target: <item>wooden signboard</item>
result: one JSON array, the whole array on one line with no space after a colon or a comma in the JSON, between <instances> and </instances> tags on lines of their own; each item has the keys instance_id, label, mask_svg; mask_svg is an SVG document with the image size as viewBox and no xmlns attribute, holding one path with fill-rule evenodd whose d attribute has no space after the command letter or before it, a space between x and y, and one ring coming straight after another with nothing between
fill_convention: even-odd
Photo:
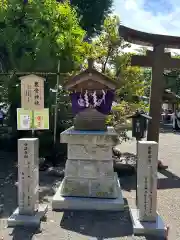
<instances>
[{"instance_id":1,"label":"wooden signboard","mask_svg":"<svg viewBox=\"0 0 180 240\"><path fill-rule=\"evenodd\" d=\"M28 75L26 76L20 77L21 83L21 108L26 109L36 110L43 109L44 107L44 81L45 79L35 75Z\"/></svg>"}]
</instances>

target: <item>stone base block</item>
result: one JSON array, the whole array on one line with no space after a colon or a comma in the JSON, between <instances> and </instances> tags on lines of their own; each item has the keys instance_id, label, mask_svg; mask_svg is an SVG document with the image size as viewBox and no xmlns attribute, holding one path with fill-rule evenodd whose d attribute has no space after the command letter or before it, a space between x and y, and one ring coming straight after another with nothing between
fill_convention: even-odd
<instances>
[{"instance_id":1,"label":"stone base block","mask_svg":"<svg viewBox=\"0 0 180 240\"><path fill-rule=\"evenodd\" d=\"M61 191L61 195L63 196L80 197L109 198L117 198L118 196L117 187L118 189L118 184L116 175L113 176L115 177L111 180L104 178L96 179L76 178L72 178L66 177L63 179Z\"/></svg>"},{"instance_id":2,"label":"stone base block","mask_svg":"<svg viewBox=\"0 0 180 240\"><path fill-rule=\"evenodd\" d=\"M68 144L68 159L73 159L78 160L76 159L83 160L89 160L96 161L103 160L107 161L112 160L112 146L103 145L99 145L91 144L91 142L90 141L87 145L83 144Z\"/></svg>"},{"instance_id":3,"label":"stone base block","mask_svg":"<svg viewBox=\"0 0 180 240\"><path fill-rule=\"evenodd\" d=\"M31 215L20 215L19 212L19 208L16 209L13 213L8 219L7 221L8 227L24 226L31 227L39 227L40 225L41 220L45 215L48 209L48 206L46 205L39 205L39 210L33 216Z\"/></svg>"},{"instance_id":4,"label":"stone base block","mask_svg":"<svg viewBox=\"0 0 180 240\"><path fill-rule=\"evenodd\" d=\"M65 172L65 176L67 177L82 178L95 178L93 179L100 178L108 178L114 179L113 161L105 161L101 160L97 161L87 160L74 160L68 159L66 162Z\"/></svg>"},{"instance_id":5,"label":"stone base block","mask_svg":"<svg viewBox=\"0 0 180 240\"><path fill-rule=\"evenodd\" d=\"M145 222L139 221L139 213L138 209L130 209L130 213L133 225L133 226L134 235L152 235L156 236L165 237L166 231L165 226L162 219L157 212L156 222Z\"/></svg>"},{"instance_id":6,"label":"stone base block","mask_svg":"<svg viewBox=\"0 0 180 240\"><path fill-rule=\"evenodd\" d=\"M55 210L98 210L113 211L117 211L124 210L124 201L122 196L120 184L118 179L118 197L115 199L100 198L80 197L64 197L61 195L62 187L62 182L61 184L53 198L52 203L52 209Z\"/></svg>"}]
</instances>

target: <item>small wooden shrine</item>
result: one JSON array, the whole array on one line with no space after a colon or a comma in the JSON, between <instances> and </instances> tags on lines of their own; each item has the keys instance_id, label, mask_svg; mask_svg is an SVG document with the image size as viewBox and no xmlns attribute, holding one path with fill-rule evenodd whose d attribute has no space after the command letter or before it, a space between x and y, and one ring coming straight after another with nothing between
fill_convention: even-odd
<instances>
[{"instance_id":1,"label":"small wooden shrine","mask_svg":"<svg viewBox=\"0 0 180 240\"><path fill-rule=\"evenodd\" d=\"M94 131L101 130L105 131L107 129L105 121L106 121L106 116L110 113L116 87L116 82L110 79L110 78L96 70L93 66L93 60L89 58L88 63L88 68L84 71L77 75L72 77L65 85L66 90L70 91L71 100L72 104L72 109L75 116L74 121L74 130L89 130Z\"/></svg>"}]
</instances>

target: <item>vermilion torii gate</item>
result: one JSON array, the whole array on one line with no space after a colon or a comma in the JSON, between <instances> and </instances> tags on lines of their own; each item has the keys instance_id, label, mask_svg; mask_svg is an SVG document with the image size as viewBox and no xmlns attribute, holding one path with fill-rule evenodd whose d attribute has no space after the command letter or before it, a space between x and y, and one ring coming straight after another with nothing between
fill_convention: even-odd
<instances>
[{"instance_id":1,"label":"vermilion torii gate","mask_svg":"<svg viewBox=\"0 0 180 240\"><path fill-rule=\"evenodd\" d=\"M180 49L180 37L168 36L164 35L152 34L139 31L120 25L119 28L119 33L122 38L126 41L136 44L140 45L153 47L153 51L147 51L146 56L134 55L131 60L131 65L133 66L148 67L152 67L152 79L151 88L150 107L150 111L149 113L153 120L149 121L147 139L149 141L154 141L159 142L159 135L160 117L162 100L162 96L164 89L164 69L180 68L180 59L171 58L171 53L165 53L165 48L175 48Z\"/></svg>"}]
</instances>

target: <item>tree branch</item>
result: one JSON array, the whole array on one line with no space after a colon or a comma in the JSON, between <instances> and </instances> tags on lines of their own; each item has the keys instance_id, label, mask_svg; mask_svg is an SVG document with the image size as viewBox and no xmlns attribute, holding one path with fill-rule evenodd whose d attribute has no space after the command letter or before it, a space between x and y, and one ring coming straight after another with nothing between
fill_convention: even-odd
<instances>
[{"instance_id":1,"label":"tree branch","mask_svg":"<svg viewBox=\"0 0 180 240\"><path fill-rule=\"evenodd\" d=\"M108 52L106 58L106 59L102 67L102 73L105 73L107 63L108 63L109 58L112 51L112 47L110 45L108 48Z\"/></svg>"}]
</instances>

